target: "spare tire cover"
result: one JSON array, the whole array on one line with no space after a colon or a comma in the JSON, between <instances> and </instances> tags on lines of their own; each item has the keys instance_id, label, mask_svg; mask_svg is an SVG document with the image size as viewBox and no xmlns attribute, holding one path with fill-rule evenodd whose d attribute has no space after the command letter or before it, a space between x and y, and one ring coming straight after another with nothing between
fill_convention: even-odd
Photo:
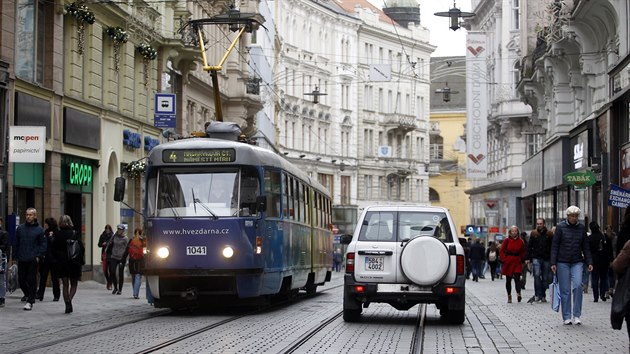
<instances>
[{"instance_id":1,"label":"spare tire cover","mask_svg":"<svg viewBox=\"0 0 630 354\"><path fill-rule=\"evenodd\" d=\"M438 283L446 274L450 265L450 257L446 245L441 241L435 238L427 236L421 236L410 240L403 249L401 253L401 264L402 270L405 276L414 283L420 285L432 285Z\"/></svg>"}]
</instances>

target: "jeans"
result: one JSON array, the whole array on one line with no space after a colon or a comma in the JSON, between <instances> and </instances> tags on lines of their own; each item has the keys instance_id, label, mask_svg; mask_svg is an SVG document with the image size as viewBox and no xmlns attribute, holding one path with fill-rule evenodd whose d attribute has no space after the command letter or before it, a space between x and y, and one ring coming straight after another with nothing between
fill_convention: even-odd
<instances>
[{"instance_id":1,"label":"jeans","mask_svg":"<svg viewBox=\"0 0 630 354\"><path fill-rule=\"evenodd\" d=\"M532 258L535 296L540 299L544 299L546 296L546 290L551 280L550 261L546 261L540 258Z\"/></svg>"},{"instance_id":2,"label":"jeans","mask_svg":"<svg viewBox=\"0 0 630 354\"><path fill-rule=\"evenodd\" d=\"M473 280L477 280L481 275L482 267L482 261L480 260L473 259L472 261L471 259L472 266L472 270Z\"/></svg>"},{"instance_id":3,"label":"jeans","mask_svg":"<svg viewBox=\"0 0 630 354\"><path fill-rule=\"evenodd\" d=\"M124 278L124 274L125 264L121 260L111 259L109 264L110 274L110 278L114 286L114 290L121 291L123 286ZM116 271L118 268L118 272Z\"/></svg>"},{"instance_id":4,"label":"jeans","mask_svg":"<svg viewBox=\"0 0 630 354\"><path fill-rule=\"evenodd\" d=\"M2 264L0 264L0 268L4 268L5 272L0 274L0 299L4 299L6 295L6 286L7 278L8 266L7 262L3 259L0 259L0 262L2 262ZM0 254L2 253L0 250Z\"/></svg>"},{"instance_id":5,"label":"jeans","mask_svg":"<svg viewBox=\"0 0 630 354\"><path fill-rule=\"evenodd\" d=\"M150 304L153 304L154 302L154 298L148 282L148 278L145 277L145 281L146 293L147 302Z\"/></svg>"},{"instance_id":6,"label":"jeans","mask_svg":"<svg viewBox=\"0 0 630 354\"><path fill-rule=\"evenodd\" d=\"M28 303L33 304L35 300L37 288L37 283L38 263L35 259L31 261L18 261L18 277L19 285L26 298Z\"/></svg>"},{"instance_id":7,"label":"jeans","mask_svg":"<svg viewBox=\"0 0 630 354\"><path fill-rule=\"evenodd\" d=\"M609 288L608 281L608 266L595 266L591 274L592 276L592 285L594 300L596 301L601 297L605 297L607 292Z\"/></svg>"},{"instance_id":8,"label":"jeans","mask_svg":"<svg viewBox=\"0 0 630 354\"><path fill-rule=\"evenodd\" d=\"M133 296L138 298L140 289L141 283L141 276L143 276L139 273L132 275L133 292Z\"/></svg>"},{"instance_id":9,"label":"jeans","mask_svg":"<svg viewBox=\"0 0 630 354\"><path fill-rule=\"evenodd\" d=\"M557 263L557 274L560 292L562 313L563 320L567 320L571 319L571 314L574 317L581 317L582 299L582 277L584 265L581 261L576 263ZM573 307L571 307L571 303L573 303Z\"/></svg>"}]
</instances>

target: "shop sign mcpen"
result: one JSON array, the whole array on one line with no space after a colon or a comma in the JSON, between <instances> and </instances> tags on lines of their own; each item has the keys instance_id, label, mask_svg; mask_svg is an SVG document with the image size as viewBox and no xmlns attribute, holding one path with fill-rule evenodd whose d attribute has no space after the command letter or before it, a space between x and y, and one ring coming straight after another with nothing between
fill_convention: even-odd
<instances>
[{"instance_id":1,"label":"shop sign mcpen","mask_svg":"<svg viewBox=\"0 0 630 354\"><path fill-rule=\"evenodd\" d=\"M45 163L45 157L46 131L46 127L42 126L9 126L9 162L18 163Z\"/></svg>"}]
</instances>

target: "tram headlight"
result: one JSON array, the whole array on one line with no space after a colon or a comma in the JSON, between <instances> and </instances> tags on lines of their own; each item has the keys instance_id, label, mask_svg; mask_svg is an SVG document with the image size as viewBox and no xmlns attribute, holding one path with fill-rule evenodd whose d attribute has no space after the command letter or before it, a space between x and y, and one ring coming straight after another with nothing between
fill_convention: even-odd
<instances>
[{"instance_id":1,"label":"tram headlight","mask_svg":"<svg viewBox=\"0 0 630 354\"><path fill-rule=\"evenodd\" d=\"M157 251L157 255L159 258L166 259L170 254L170 252L168 248L166 247L160 247Z\"/></svg>"},{"instance_id":2,"label":"tram headlight","mask_svg":"<svg viewBox=\"0 0 630 354\"><path fill-rule=\"evenodd\" d=\"M228 246L227 246L222 250L222 254L224 257L229 259L229 258L233 257L234 253L234 249L232 247Z\"/></svg>"}]
</instances>

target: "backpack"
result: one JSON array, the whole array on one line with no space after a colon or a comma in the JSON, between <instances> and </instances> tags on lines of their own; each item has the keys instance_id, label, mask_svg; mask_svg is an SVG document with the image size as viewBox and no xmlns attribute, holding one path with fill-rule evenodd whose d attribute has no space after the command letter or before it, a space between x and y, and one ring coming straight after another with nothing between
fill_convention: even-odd
<instances>
[{"instance_id":1,"label":"backpack","mask_svg":"<svg viewBox=\"0 0 630 354\"><path fill-rule=\"evenodd\" d=\"M489 262L493 262L496 261L497 257L496 251L490 251L488 255L488 260Z\"/></svg>"},{"instance_id":2,"label":"backpack","mask_svg":"<svg viewBox=\"0 0 630 354\"><path fill-rule=\"evenodd\" d=\"M135 260L141 259L143 256L143 249L142 242L133 242L133 240L132 240L129 245L129 258Z\"/></svg>"},{"instance_id":3,"label":"backpack","mask_svg":"<svg viewBox=\"0 0 630 354\"><path fill-rule=\"evenodd\" d=\"M81 265L85 265L84 255L84 251L82 245L80 241L76 239L66 239L67 247L67 257L69 262ZM75 233L72 234L75 235Z\"/></svg>"}]
</instances>

